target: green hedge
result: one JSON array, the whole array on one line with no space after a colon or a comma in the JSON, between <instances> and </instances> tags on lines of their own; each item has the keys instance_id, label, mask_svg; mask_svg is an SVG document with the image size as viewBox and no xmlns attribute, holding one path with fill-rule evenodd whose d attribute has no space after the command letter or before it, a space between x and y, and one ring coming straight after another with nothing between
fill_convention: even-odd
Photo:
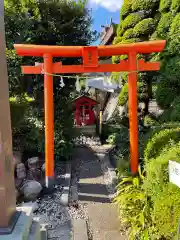
<instances>
[{"instance_id":1,"label":"green hedge","mask_svg":"<svg viewBox=\"0 0 180 240\"><path fill-rule=\"evenodd\" d=\"M158 87L156 93L156 99L158 103L159 106L164 109L170 107L174 100L179 94L180 82L180 77L179 79L180 73L180 59L178 54L177 56L171 57L170 57L166 60L163 62L162 60L162 65L160 73L160 82L158 83Z\"/></svg>"},{"instance_id":2,"label":"green hedge","mask_svg":"<svg viewBox=\"0 0 180 240\"><path fill-rule=\"evenodd\" d=\"M177 97L174 101L172 105L172 109L173 108L171 113L170 120L173 121L180 121L180 97Z\"/></svg>"},{"instance_id":3,"label":"green hedge","mask_svg":"<svg viewBox=\"0 0 180 240\"><path fill-rule=\"evenodd\" d=\"M25 120L25 118L28 112L29 108L29 103L23 99L16 99L16 97L11 97L10 99L10 103L11 119L12 131L13 135L21 132L21 128L26 125Z\"/></svg>"},{"instance_id":4,"label":"green hedge","mask_svg":"<svg viewBox=\"0 0 180 240\"><path fill-rule=\"evenodd\" d=\"M126 83L123 87L121 91L119 96L118 103L121 107L122 106L127 102L128 98L128 83Z\"/></svg>"},{"instance_id":5,"label":"green hedge","mask_svg":"<svg viewBox=\"0 0 180 240\"><path fill-rule=\"evenodd\" d=\"M163 149L167 148L172 142L172 144L177 143L180 141L180 127L173 129L166 129L159 132L154 135L153 136L149 141L145 150L144 154L145 160L146 162L153 158L157 157L162 151L162 149Z\"/></svg>"},{"instance_id":6,"label":"green hedge","mask_svg":"<svg viewBox=\"0 0 180 240\"><path fill-rule=\"evenodd\" d=\"M161 12L168 12L170 8L172 1L173 0L160 0L160 4L159 9Z\"/></svg>"},{"instance_id":7,"label":"green hedge","mask_svg":"<svg viewBox=\"0 0 180 240\"><path fill-rule=\"evenodd\" d=\"M131 1L124 1L124 3L121 8L120 15L120 19L123 20L126 18L131 11L131 6L133 5L129 2Z\"/></svg>"},{"instance_id":8,"label":"green hedge","mask_svg":"<svg viewBox=\"0 0 180 240\"><path fill-rule=\"evenodd\" d=\"M139 22L143 19L143 15L137 13L133 13L129 15L123 20L125 21L122 21L122 28L125 30L129 28L132 28Z\"/></svg>"},{"instance_id":9,"label":"green hedge","mask_svg":"<svg viewBox=\"0 0 180 240\"><path fill-rule=\"evenodd\" d=\"M122 39L122 37L116 36L113 41L113 44L116 44L121 43Z\"/></svg>"},{"instance_id":10,"label":"green hedge","mask_svg":"<svg viewBox=\"0 0 180 240\"><path fill-rule=\"evenodd\" d=\"M160 83L159 82L157 90L155 94L158 105L163 109L165 109L169 108L174 99L175 98L174 93L167 82L166 82L163 78ZM164 82L162 81L164 80Z\"/></svg>"},{"instance_id":11,"label":"green hedge","mask_svg":"<svg viewBox=\"0 0 180 240\"><path fill-rule=\"evenodd\" d=\"M180 13L178 13L173 19L172 24L170 30L170 37L173 38L176 36L179 36L180 30Z\"/></svg>"},{"instance_id":12,"label":"green hedge","mask_svg":"<svg viewBox=\"0 0 180 240\"><path fill-rule=\"evenodd\" d=\"M161 18L158 24L156 31L158 36L162 38L162 39L166 39L168 37L169 31L172 21L173 17L171 13L171 12L163 14L162 14Z\"/></svg>"},{"instance_id":13,"label":"green hedge","mask_svg":"<svg viewBox=\"0 0 180 240\"><path fill-rule=\"evenodd\" d=\"M171 11L174 11L175 13L179 11L180 11L180 0L172 0L171 9Z\"/></svg>"},{"instance_id":14,"label":"green hedge","mask_svg":"<svg viewBox=\"0 0 180 240\"><path fill-rule=\"evenodd\" d=\"M118 37L122 37L123 34L125 30L122 28L122 24L120 23L117 28L117 32L116 32Z\"/></svg>"},{"instance_id":15,"label":"green hedge","mask_svg":"<svg viewBox=\"0 0 180 240\"><path fill-rule=\"evenodd\" d=\"M155 24L153 19L152 18L148 18L146 19L145 19L141 21L134 27L134 31L137 36L144 35L148 35L152 33L155 29Z\"/></svg>"},{"instance_id":16,"label":"green hedge","mask_svg":"<svg viewBox=\"0 0 180 240\"><path fill-rule=\"evenodd\" d=\"M112 63L115 64L120 62L120 56L112 56Z\"/></svg>"},{"instance_id":17,"label":"green hedge","mask_svg":"<svg viewBox=\"0 0 180 240\"><path fill-rule=\"evenodd\" d=\"M146 10L153 9L157 4L158 6L159 1L160 0L134 0L132 4L132 9L133 11L142 10Z\"/></svg>"},{"instance_id":18,"label":"green hedge","mask_svg":"<svg viewBox=\"0 0 180 240\"><path fill-rule=\"evenodd\" d=\"M146 178L144 182L143 187L145 191L151 199L152 203L151 212L151 216L153 224L156 234L156 238L152 239L177 239L178 220L180 215L180 189L176 186L170 183L169 184L168 165L169 160L176 161L180 163L180 144L177 145L165 150L167 151L162 151L160 155L156 158L150 161L146 162L145 168L146 172Z\"/></svg>"},{"instance_id":19,"label":"green hedge","mask_svg":"<svg viewBox=\"0 0 180 240\"><path fill-rule=\"evenodd\" d=\"M137 87L138 93L138 97L139 101L143 102L145 100L148 98L147 89L146 83L144 82L139 82L138 80ZM123 87L120 93L118 103L121 107L122 106L128 101L128 83L126 83ZM125 75L125 80L127 79L127 75ZM121 55L124 56L126 55Z\"/></svg>"},{"instance_id":20,"label":"green hedge","mask_svg":"<svg viewBox=\"0 0 180 240\"><path fill-rule=\"evenodd\" d=\"M128 39L134 38L135 36L134 30L135 29L131 28L127 30L126 30L124 34L123 35L123 40Z\"/></svg>"},{"instance_id":21,"label":"green hedge","mask_svg":"<svg viewBox=\"0 0 180 240\"><path fill-rule=\"evenodd\" d=\"M159 125L159 124L158 120L154 118L149 115L146 115L144 119L144 124L149 126L153 126L153 127L157 125Z\"/></svg>"},{"instance_id":22,"label":"green hedge","mask_svg":"<svg viewBox=\"0 0 180 240\"><path fill-rule=\"evenodd\" d=\"M123 39L121 43L133 43L139 42L143 41L139 38L132 38L130 39Z\"/></svg>"}]
</instances>

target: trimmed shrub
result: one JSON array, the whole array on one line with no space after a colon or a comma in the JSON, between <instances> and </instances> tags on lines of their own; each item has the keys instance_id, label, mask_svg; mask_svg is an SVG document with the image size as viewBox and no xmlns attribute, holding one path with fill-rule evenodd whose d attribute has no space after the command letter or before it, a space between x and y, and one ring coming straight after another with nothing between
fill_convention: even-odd
<instances>
[{"instance_id":1,"label":"trimmed shrub","mask_svg":"<svg viewBox=\"0 0 180 240\"><path fill-rule=\"evenodd\" d=\"M135 29L131 28L127 30L126 30L124 34L123 35L123 40L128 39L134 38L135 36L134 30Z\"/></svg>"},{"instance_id":2,"label":"trimmed shrub","mask_svg":"<svg viewBox=\"0 0 180 240\"><path fill-rule=\"evenodd\" d=\"M128 55L121 55L120 58L120 60L127 60L128 59Z\"/></svg>"},{"instance_id":3,"label":"trimmed shrub","mask_svg":"<svg viewBox=\"0 0 180 240\"><path fill-rule=\"evenodd\" d=\"M148 35L152 33L155 29L155 24L153 19L152 18L148 18L146 19L145 19L141 21L134 27L134 31L137 36L144 35Z\"/></svg>"},{"instance_id":4,"label":"trimmed shrub","mask_svg":"<svg viewBox=\"0 0 180 240\"><path fill-rule=\"evenodd\" d=\"M180 215L180 191L178 187L170 183L169 182L168 166L169 160L176 161L180 163L180 144L174 146L169 149L166 149L166 151L162 151L160 155L156 158L146 162L145 168L146 174L146 178L144 182L143 187L145 191L152 200L152 205L151 214L154 226L157 234L155 239L160 239L161 237L167 239L177 239L178 220Z\"/></svg>"},{"instance_id":5,"label":"trimmed shrub","mask_svg":"<svg viewBox=\"0 0 180 240\"><path fill-rule=\"evenodd\" d=\"M121 80L120 81L120 77L121 73L117 72L112 72L111 76L112 80L112 82L115 82L119 84Z\"/></svg>"},{"instance_id":6,"label":"trimmed shrub","mask_svg":"<svg viewBox=\"0 0 180 240\"><path fill-rule=\"evenodd\" d=\"M180 73L180 59L178 54L177 56L169 58L166 61L162 62L162 67L160 73L161 74L160 81L158 84L158 87L156 93L156 99L159 106L164 109L169 108L172 104L175 98L179 95L180 81L179 77Z\"/></svg>"},{"instance_id":7,"label":"trimmed shrub","mask_svg":"<svg viewBox=\"0 0 180 240\"><path fill-rule=\"evenodd\" d=\"M160 4L159 9L161 12L168 12L171 5L172 0L160 0Z\"/></svg>"},{"instance_id":8,"label":"trimmed shrub","mask_svg":"<svg viewBox=\"0 0 180 240\"><path fill-rule=\"evenodd\" d=\"M144 119L144 124L149 126L153 126L153 127L160 124L159 123L155 118L154 118L149 115L146 115Z\"/></svg>"},{"instance_id":9,"label":"trimmed shrub","mask_svg":"<svg viewBox=\"0 0 180 240\"><path fill-rule=\"evenodd\" d=\"M29 108L29 104L24 98L22 99L18 99L15 97L11 97L10 99L10 103L11 119L12 131L13 135L17 133L20 133L22 126L25 125L25 118L28 112Z\"/></svg>"},{"instance_id":10,"label":"trimmed shrub","mask_svg":"<svg viewBox=\"0 0 180 240\"><path fill-rule=\"evenodd\" d=\"M160 83L158 85L157 90L155 94L158 105L163 109L165 109L169 108L175 97L174 94L175 94L172 90L169 85L166 81L162 79Z\"/></svg>"},{"instance_id":11,"label":"trimmed shrub","mask_svg":"<svg viewBox=\"0 0 180 240\"><path fill-rule=\"evenodd\" d=\"M176 55L178 51L179 53L180 51L180 13L176 15L173 20L170 28L170 32L169 39L170 37L169 48L169 53L173 55Z\"/></svg>"},{"instance_id":12,"label":"trimmed shrub","mask_svg":"<svg viewBox=\"0 0 180 240\"><path fill-rule=\"evenodd\" d=\"M122 37L123 34L125 30L122 28L122 24L119 24L117 28L117 32L116 32L118 37Z\"/></svg>"},{"instance_id":13,"label":"trimmed shrub","mask_svg":"<svg viewBox=\"0 0 180 240\"><path fill-rule=\"evenodd\" d=\"M158 36L164 39L167 38L168 34L169 34L169 30L172 22L173 17L171 13L171 12L163 14L162 14L161 18L158 24L156 31Z\"/></svg>"},{"instance_id":14,"label":"trimmed shrub","mask_svg":"<svg viewBox=\"0 0 180 240\"><path fill-rule=\"evenodd\" d=\"M174 18L171 25L170 32L170 37L173 38L176 36L179 36L180 30L180 13L178 13Z\"/></svg>"},{"instance_id":15,"label":"trimmed shrub","mask_svg":"<svg viewBox=\"0 0 180 240\"><path fill-rule=\"evenodd\" d=\"M158 6L159 0L134 0L132 4L132 9L133 11L142 10L147 10L147 11L154 8L157 4Z\"/></svg>"},{"instance_id":16,"label":"trimmed shrub","mask_svg":"<svg viewBox=\"0 0 180 240\"><path fill-rule=\"evenodd\" d=\"M180 121L180 97L177 97L174 101L172 105L172 111L170 116L170 120L173 121Z\"/></svg>"},{"instance_id":17,"label":"trimmed shrub","mask_svg":"<svg viewBox=\"0 0 180 240\"><path fill-rule=\"evenodd\" d=\"M165 123L171 121L170 117L173 109L171 107L169 108L164 110L164 112L159 116L159 120L161 123Z\"/></svg>"},{"instance_id":18,"label":"trimmed shrub","mask_svg":"<svg viewBox=\"0 0 180 240\"><path fill-rule=\"evenodd\" d=\"M149 161L152 158L154 158L158 156L162 151L164 149L171 145L171 143L178 143L180 140L180 127L173 129L166 129L159 132L152 136L152 137L149 141L146 148L144 153L145 159L145 161Z\"/></svg>"},{"instance_id":19,"label":"trimmed shrub","mask_svg":"<svg viewBox=\"0 0 180 240\"><path fill-rule=\"evenodd\" d=\"M179 36L175 35L177 36L174 36L174 38L170 37L172 38L169 44L169 54L174 55L176 55L179 51L180 53L180 34Z\"/></svg>"},{"instance_id":20,"label":"trimmed shrub","mask_svg":"<svg viewBox=\"0 0 180 240\"><path fill-rule=\"evenodd\" d=\"M112 63L115 64L120 62L120 56L112 56Z\"/></svg>"},{"instance_id":21,"label":"trimmed shrub","mask_svg":"<svg viewBox=\"0 0 180 240\"><path fill-rule=\"evenodd\" d=\"M122 39L122 37L116 36L113 41L113 44L117 44L121 43Z\"/></svg>"},{"instance_id":22,"label":"trimmed shrub","mask_svg":"<svg viewBox=\"0 0 180 240\"><path fill-rule=\"evenodd\" d=\"M125 1L122 7L121 8L120 15L120 19L123 20L127 17L125 16L129 16L127 15L131 12L131 8L132 4L131 5L130 1Z\"/></svg>"},{"instance_id":23,"label":"trimmed shrub","mask_svg":"<svg viewBox=\"0 0 180 240\"><path fill-rule=\"evenodd\" d=\"M138 97L139 101L143 101L142 102L148 98L147 89L146 83L144 82L139 82L137 83ZM123 87L120 93L118 103L121 107L122 106L128 101L128 83L126 83Z\"/></svg>"},{"instance_id":24,"label":"trimmed shrub","mask_svg":"<svg viewBox=\"0 0 180 240\"><path fill-rule=\"evenodd\" d=\"M119 96L118 103L121 107L122 106L127 102L128 98L128 83L126 83L123 87L121 91Z\"/></svg>"},{"instance_id":25,"label":"trimmed shrub","mask_svg":"<svg viewBox=\"0 0 180 240\"><path fill-rule=\"evenodd\" d=\"M177 236L177 232L180 213L180 191L178 187L170 183L166 183L168 184L159 192L158 196L154 198L153 209L152 213L151 214L154 226L155 224L157 231L158 233L159 231L159 236L163 236L167 239L178 239Z\"/></svg>"},{"instance_id":26,"label":"trimmed shrub","mask_svg":"<svg viewBox=\"0 0 180 240\"><path fill-rule=\"evenodd\" d=\"M133 43L139 42L143 41L139 38L132 38L130 39L123 39L121 43Z\"/></svg>"},{"instance_id":27,"label":"trimmed shrub","mask_svg":"<svg viewBox=\"0 0 180 240\"><path fill-rule=\"evenodd\" d=\"M125 30L129 28L132 28L139 22L143 19L143 15L141 14L135 13L133 13L129 15L123 20L125 21L122 21L122 28Z\"/></svg>"},{"instance_id":28,"label":"trimmed shrub","mask_svg":"<svg viewBox=\"0 0 180 240\"><path fill-rule=\"evenodd\" d=\"M111 144L115 145L122 148L122 146L120 145L125 144L126 144L126 147L125 152L128 148L129 138L129 132L128 128L127 128L123 126L123 127L119 129L119 132L114 133L110 135L109 136L107 142Z\"/></svg>"},{"instance_id":29,"label":"trimmed shrub","mask_svg":"<svg viewBox=\"0 0 180 240\"><path fill-rule=\"evenodd\" d=\"M175 13L179 11L180 11L180 0L172 0L171 9L171 11L174 11Z\"/></svg>"}]
</instances>

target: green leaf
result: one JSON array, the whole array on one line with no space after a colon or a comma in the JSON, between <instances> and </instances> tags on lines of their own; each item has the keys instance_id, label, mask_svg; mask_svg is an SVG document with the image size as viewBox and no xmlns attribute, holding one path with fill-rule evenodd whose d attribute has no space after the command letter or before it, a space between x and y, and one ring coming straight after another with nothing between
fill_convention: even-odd
<instances>
[{"instance_id":1,"label":"green leaf","mask_svg":"<svg viewBox=\"0 0 180 240\"><path fill-rule=\"evenodd\" d=\"M145 220L143 212L141 212L139 216L139 221L143 228L144 228L145 224Z\"/></svg>"}]
</instances>

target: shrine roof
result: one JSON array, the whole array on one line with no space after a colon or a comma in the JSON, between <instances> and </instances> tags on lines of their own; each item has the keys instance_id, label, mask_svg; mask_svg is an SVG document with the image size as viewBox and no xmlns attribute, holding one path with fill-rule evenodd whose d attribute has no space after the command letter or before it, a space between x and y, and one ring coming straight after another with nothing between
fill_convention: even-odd
<instances>
[{"instance_id":1,"label":"shrine roof","mask_svg":"<svg viewBox=\"0 0 180 240\"><path fill-rule=\"evenodd\" d=\"M96 105L100 103L99 102L85 95L82 95L80 96L75 99L74 99L73 103L81 102L82 101L86 100L92 104Z\"/></svg>"}]
</instances>

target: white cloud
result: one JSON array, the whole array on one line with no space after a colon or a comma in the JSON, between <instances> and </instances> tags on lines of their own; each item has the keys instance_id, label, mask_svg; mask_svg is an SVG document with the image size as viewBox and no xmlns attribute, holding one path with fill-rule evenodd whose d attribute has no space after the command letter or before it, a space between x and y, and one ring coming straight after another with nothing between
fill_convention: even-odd
<instances>
[{"instance_id":1,"label":"white cloud","mask_svg":"<svg viewBox=\"0 0 180 240\"><path fill-rule=\"evenodd\" d=\"M112 12L116 11L120 9L123 3L123 0L90 0L90 3L93 5L98 5L105 8L110 11Z\"/></svg>"}]
</instances>

